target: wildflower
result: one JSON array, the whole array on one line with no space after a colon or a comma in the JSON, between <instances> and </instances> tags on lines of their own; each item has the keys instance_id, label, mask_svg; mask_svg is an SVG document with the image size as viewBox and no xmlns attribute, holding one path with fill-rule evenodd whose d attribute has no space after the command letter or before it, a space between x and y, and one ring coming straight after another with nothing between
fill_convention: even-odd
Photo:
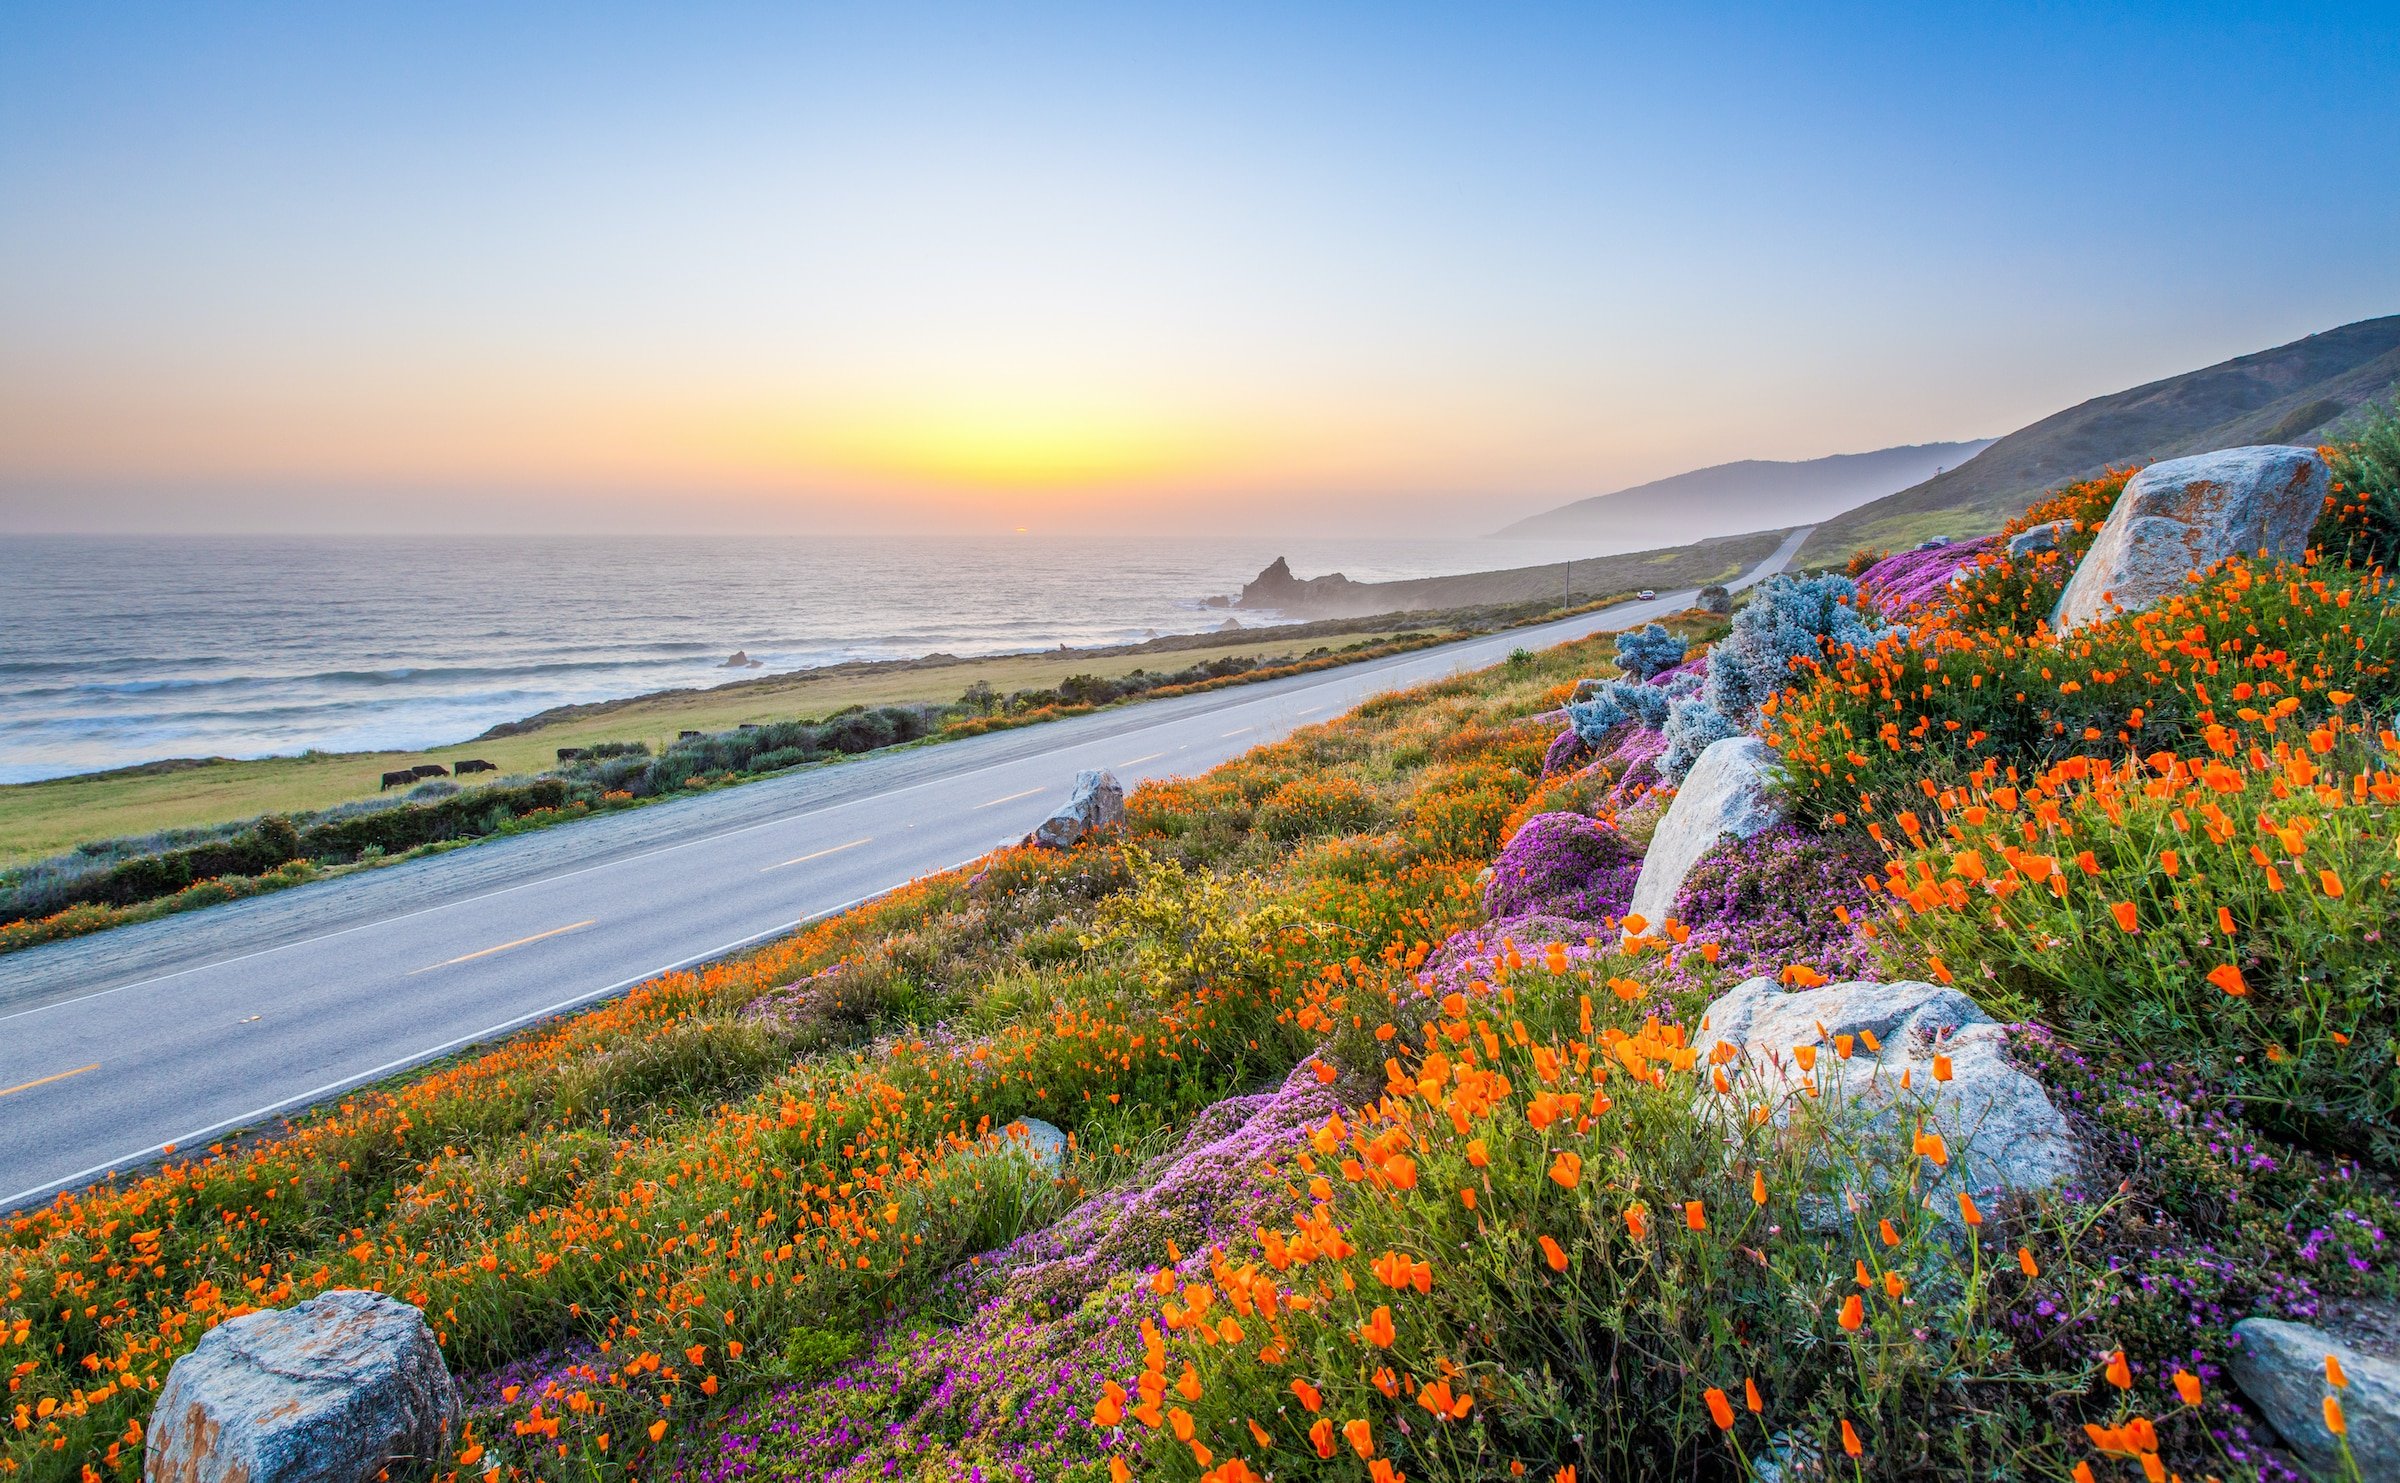
<instances>
[{"instance_id":1,"label":"wildflower","mask_svg":"<svg viewBox=\"0 0 2400 1483\"><path fill-rule=\"evenodd\" d=\"M1763 1414L1763 1398L1755 1384L1754 1379L1746 1377L1744 1383L1746 1408L1753 1414Z\"/></svg>"},{"instance_id":2,"label":"wildflower","mask_svg":"<svg viewBox=\"0 0 2400 1483\"><path fill-rule=\"evenodd\" d=\"M1846 1454L1853 1458L1861 1457L1863 1450L1863 1445L1851 1421L1845 1417L1840 1424L1842 1444Z\"/></svg>"},{"instance_id":3,"label":"wildflower","mask_svg":"<svg viewBox=\"0 0 2400 1483\"><path fill-rule=\"evenodd\" d=\"M1642 1203L1637 1202L1627 1207L1624 1213L1624 1219L1631 1235L1636 1241L1645 1239L1648 1233L1648 1217L1646 1208Z\"/></svg>"},{"instance_id":4,"label":"wildflower","mask_svg":"<svg viewBox=\"0 0 2400 1483\"><path fill-rule=\"evenodd\" d=\"M1564 1272L1568 1265L1567 1253L1553 1238L1546 1234L1538 1239L1547 1264L1555 1271Z\"/></svg>"},{"instance_id":5,"label":"wildflower","mask_svg":"<svg viewBox=\"0 0 2400 1483\"><path fill-rule=\"evenodd\" d=\"M1933 1058L1933 1074L1937 1082L1947 1082L1952 1079L1954 1067L1948 1054L1938 1053Z\"/></svg>"},{"instance_id":6,"label":"wildflower","mask_svg":"<svg viewBox=\"0 0 2400 1483\"><path fill-rule=\"evenodd\" d=\"M1378 1348L1389 1348L1397 1337L1389 1305L1378 1305L1361 1328L1361 1337L1368 1343Z\"/></svg>"},{"instance_id":7,"label":"wildflower","mask_svg":"<svg viewBox=\"0 0 2400 1483\"><path fill-rule=\"evenodd\" d=\"M2021 1246L2018 1253L2018 1265L2027 1278L2039 1277L2040 1269L2029 1247Z\"/></svg>"},{"instance_id":8,"label":"wildflower","mask_svg":"<svg viewBox=\"0 0 2400 1483\"><path fill-rule=\"evenodd\" d=\"M1961 1190L1958 1194L1958 1200L1962 1222L1969 1227L1979 1227L1983 1222L1982 1214L1968 1192Z\"/></svg>"},{"instance_id":9,"label":"wildflower","mask_svg":"<svg viewBox=\"0 0 2400 1483\"><path fill-rule=\"evenodd\" d=\"M2173 1376L2173 1384L2186 1406L2196 1407L2201 1404L2202 1388L2199 1378L2188 1370L2178 1369Z\"/></svg>"},{"instance_id":10,"label":"wildflower","mask_svg":"<svg viewBox=\"0 0 2400 1483\"><path fill-rule=\"evenodd\" d=\"M1684 1214L1687 1228L1694 1232L1700 1232L1706 1229L1704 1202L1700 1200L1691 1200L1684 1203Z\"/></svg>"},{"instance_id":11,"label":"wildflower","mask_svg":"<svg viewBox=\"0 0 2400 1483\"><path fill-rule=\"evenodd\" d=\"M1487 1168L1491 1160L1484 1139L1476 1138L1468 1143L1466 1152L1469 1163L1475 1168Z\"/></svg>"},{"instance_id":12,"label":"wildflower","mask_svg":"<svg viewBox=\"0 0 2400 1483\"><path fill-rule=\"evenodd\" d=\"M2327 1431L2336 1437L2345 1437L2347 1431L2345 1414L2337 1396L2328 1395L2323 1398L2322 1406L2324 1421Z\"/></svg>"},{"instance_id":13,"label":"wildflower","mask_svg":"<svg viewBox=\"0 0 2400 1483\"><path fill-rule=\"evenodd\" d=\"M1838 1320L1840 1327L1846 1331L1857 1332L1863 1324L1864 1310L1862 1301L1858 1294L1854 1293L1846 1298L1839 1311Z\"/></svg>"},{"instance_id":14,"label":"wildflower","mask_svg":"<svg viewBox=\"0 0 2400 1483\"><path fill-rule=\"evenodd\" d=\"M2137 929L2137 915L2135 906L2129 902L2119 902L2111 905L2110 910L2115 922L2122 931L2133 934Z\"/></svg>"},{"instance_id":15,"label":"wildflower","mask_svg":"<svg viewBox=\"0 0 2400 1483\"><path fill-rule=\"evenodd\" d=\"M2325 1357L2324 1368L2328 1384L2339 1389L2347 1388L2349 1381L2345 1371L2337 1355L2329 1353Z\"/></svg>"},{"instance_id":16,"label":"wildflower","mask_svg":"<svg viewBox=\"0 0 2400 1483\"><path fill-rule=\"evenodd\" d=\"M2220 964L2210 970L2206 977L2208 982L2234 997L2246 996L2249 990L2240 969L2232 964Z\"/></svg>"},{"instance_id":17,"label":"wildflower","mask_svg":"<svg viewBox=\"0 0 2400 1483\"><path fill-rule=\"evenodd\" d=\"M2119 1389L2129 1389L2132 1383L2132 1378L2126 1357L2122 1349L2112 1353L2105 1368L2104 1374L2108 1382Z\"/></svg>"},{"instance_id":18,"label":"wildflower","mask_svg":"<svg viewBox=\"0 0 2400 1483\"><path fill-rule=\"evenodd\" d=\"M1321 1459L1330 1459L1335 1456L1334 1434L1335 1429L1330 1418L1320 1417L1312 1425L1308 1433L1309 1440Z\"/></svg>"},{"instance_id":19,"label":"wildflower","mask_svg":"<svg viewBox=\"0 0 2400 1483\"><path fill-rule=\"evenodd\" d=\"M1754 1170L1751 1188L1751 1197L1755 1205L1764 1206L1768 1199L1768 1192L1762 1171Z\"/></svg>"},{"instance_id":20,"label":"wildflower","mask_svg":"<svg viewBox=\"0 0 2400 1483\"><path fill-rule=\"evenodd\" d=\"M1343 1423L1342 1432L1361 1459L1372 1457L1374 1450L1371 1425L1366 1419L1354 1419Z\"/></svg>"},{"instance_id":21,"label":"wildflower","mask_svg":"<svg viewBox=\"0 0 2400 1483\"><path fill-rule=\"evenodd\" d=\"M1720 1388L1711 1387L1705 1391L1704 1398L1713 1421L1720 1430L1729 1431L1734 1427L1735 1416L1726 1393Z\"/></svg>"},{"instance_id":22,"label":"wildflower","mask_svg":"<svg viewBox=\"0 0 2400 1483\"><path fill-rule=\"evenodd\" d=\"M1549 1178L1563 1188L1571 1190L1579 1185L1582 1169L1582 1161L1579 1155L1572 1151L1562 1150L1557 1155L1548 1172Z\"/></svg>"}]
</instances>

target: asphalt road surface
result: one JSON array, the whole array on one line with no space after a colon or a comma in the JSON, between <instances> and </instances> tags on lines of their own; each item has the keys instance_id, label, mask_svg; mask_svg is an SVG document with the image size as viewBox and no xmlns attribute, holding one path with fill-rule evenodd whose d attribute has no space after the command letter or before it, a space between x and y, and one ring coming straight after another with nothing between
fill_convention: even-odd
<instances>
[{"instance_id":1,"label":"asphalt road surface","mask_svg":"<svg viewBox=\"0 0 2400 1483\"><path fill-rule=\"evenodd\" d=\"M661 972L723 956L1020 838L1059 804L1078 769L1109 768L1125 783L1196 772L1382 693L1499 662L1510 652L1638 623L1689 606L1690 591L1376 661L855 760L544 831L0 957L0 1210L20 1207L179 1147L187 1148L618 992ZM1737 586L1780 571L1810 532L1799 530Z\"/></svg>"}]
</instances>

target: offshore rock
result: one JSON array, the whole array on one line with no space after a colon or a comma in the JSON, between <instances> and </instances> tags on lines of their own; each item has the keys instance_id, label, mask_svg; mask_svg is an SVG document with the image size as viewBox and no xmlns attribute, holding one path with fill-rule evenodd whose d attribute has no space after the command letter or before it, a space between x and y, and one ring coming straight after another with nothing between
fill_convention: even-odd
<instances>
[{"instance_id":1,"label":"offshore rock","mask_svg":"<svg viewBox=\"0 0 2400 1483\"><path fill-rule=\"evenodd\" d=\"M148 1425L144 1474L149 1483L367 1483L384 1472L448 1461L460 1411L459 1393L419 1309L380 1293L334 1289L290 1308L246 1314L218 1326L172 1366Z\"/></svg>"},{"instance_id":2,"label":"offshore rock","mask_svg":"<svg viewBox=\"0 0 2400 1483\"><path fill-rule=\"evenodd\" d=\"M1727 836L1745 840L1781 821L1782 811L1768 789L1775 756L1763 741L1747 735L1712 742L1698 755L1654 833L1644 857L1628 909L1654 929L1664 922L1689 872L1700 858Z\"/></svg>"},{"instance_id":3,"label":"offshore rock","mask_svg":"<svg viewBox=\"0 0 2400 1483\"><path fill-rule=\"evenodd\" d=\"M2189 575L2230 557L2261 552L2283 559L2298 558L2321 511L2331 481L2328 467L2313 449L2271 445L2226 450L2153 464L2130 479L2059 599L2050 626L2062 635L2121 611L2138 611L2183 588Z\"/></svg>"}]
</instances>

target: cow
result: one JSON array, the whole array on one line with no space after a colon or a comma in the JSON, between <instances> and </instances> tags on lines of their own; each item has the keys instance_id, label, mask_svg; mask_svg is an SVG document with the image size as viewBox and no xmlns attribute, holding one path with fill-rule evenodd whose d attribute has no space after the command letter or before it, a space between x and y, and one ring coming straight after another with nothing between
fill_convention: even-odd
<instances>
[{"instance_id":1,"label":"cow","mask_svg":"<svg viewBox=\"0 0 2400 1483\"><path fill-rule=\"evenodd\" d=\"M496 764L480 759L463 759L454 765L454 772L461 776L473 773L498 771Z\"/></svg>"},{"instance_id":2,"label":"cow","mask_svg":"<svg viewBox=\"0 0 2400 1483\"><path fill-rule=\"evenodd\" d=\"M449 770L442 765L435 763L417 764L411 769L415 778L449 777Z\"/></svg>"},{"instance_id":3,"label":"cow","mask_svg":"<svg viewBox=\"0 0 2400 1483\"><path fill-rule=\"evenodd\" d=\"M416 773L409 769L382 772L379 792L386 790L393 786L411 786L417 779Z\"/></svg>"},{"instance_id":4,"label":"cow","mask_svg":"<svg viewBox=\"0 0 2400 1483\"><path fill-rule=\"evenodd\" d=\"M579 747L561 747L556 750L556 759L560 762L565 762L584 759L587 755L586 749Z\"/></svg>"},{"instance_id":5,"label":"cow","mask_svg":"<svg viewBox=\"0 0 2400 1483\"><path fill-rule=\"evenodd\" d=\"M685 729L680 731L678 741L688 741L699 737L704 733L695 729Z\"/></svg>"}]
</instances>

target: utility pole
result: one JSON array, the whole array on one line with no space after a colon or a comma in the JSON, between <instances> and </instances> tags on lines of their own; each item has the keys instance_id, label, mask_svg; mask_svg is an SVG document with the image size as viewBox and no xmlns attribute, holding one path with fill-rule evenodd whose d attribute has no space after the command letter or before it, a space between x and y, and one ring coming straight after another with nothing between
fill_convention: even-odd
<instances>
[{"instance_id":1,"label":"utility pole","mask_svg":"<svg viewBox=\"0 0 2400 1483\"><path fill-rule=\"evenodd\" d=\"M1562 575L1562 609L1572 607L1572 558L1564 563Z\"/></svg>"}]
</instances>

